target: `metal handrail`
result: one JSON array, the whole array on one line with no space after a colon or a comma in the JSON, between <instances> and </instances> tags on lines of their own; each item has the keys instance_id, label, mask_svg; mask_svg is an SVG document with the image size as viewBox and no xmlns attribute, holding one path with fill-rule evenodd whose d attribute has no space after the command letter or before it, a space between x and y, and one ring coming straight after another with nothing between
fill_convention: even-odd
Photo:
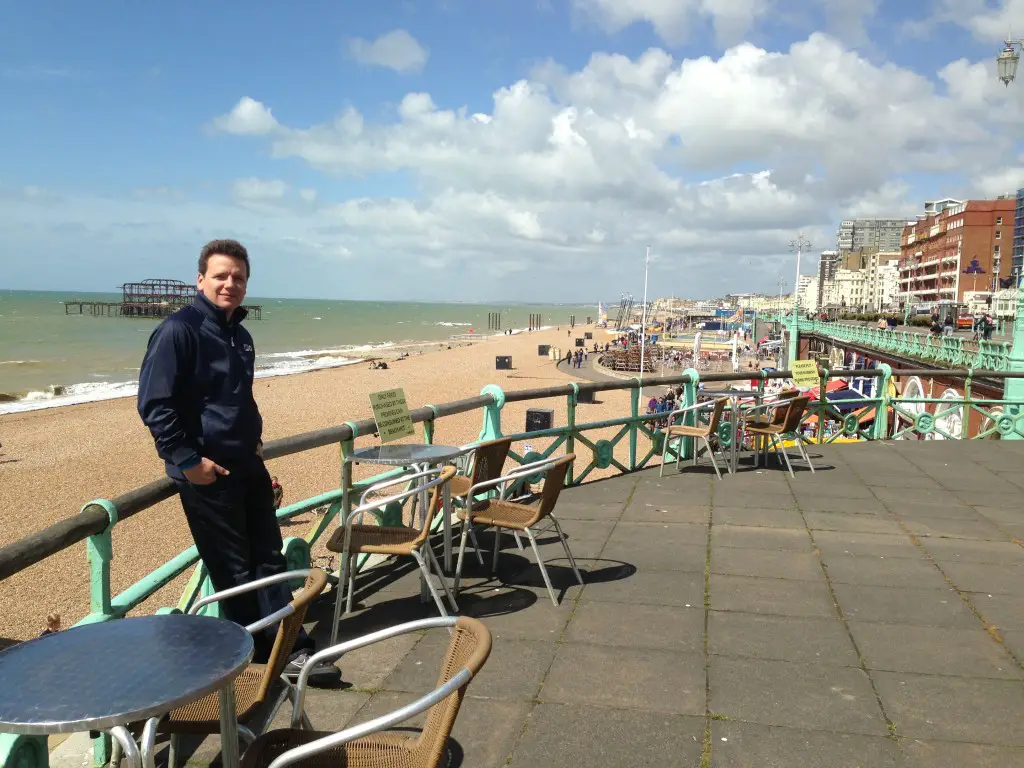
<instances>
[{"instance_id":1,"label":"metal handrail","mask_svg":"<svg viewBox=\"0 0 1024 768\"><path fill-rule=\"evenodd\" d=\"M89 504L79 513L33 533L0 549L0 580L5 579L77 543L107 530L112 524L108 511L97 504ZM266 459L278 458L376 433L376 424L372 418L357 421L270 441L263 446ZM503 393L505 403L572 395L576 393L639 389L640 381L635 378L605 382L583 382ZM178 489L172 480L164 478L132 490L111 500L117 511L117 520L124 520L176 494ZM432 422L441 417L463 413L495 405L495 395L486 394L434 406L419 408L409 411L414 423ZM892 369L892 375L940 376L952 378L997 379L1024 378L1024 373L1005 371L935 368ZM705 373L698 376L701 382L748 381L755 378L764 381L791 378L791 371ZM835 369L822 372L826 378L847 377L881 377L884 373L878 369ZM693 383L693 377L685 372L679 375L644 378L643 387Z\"/></svg>"}]
</instances>

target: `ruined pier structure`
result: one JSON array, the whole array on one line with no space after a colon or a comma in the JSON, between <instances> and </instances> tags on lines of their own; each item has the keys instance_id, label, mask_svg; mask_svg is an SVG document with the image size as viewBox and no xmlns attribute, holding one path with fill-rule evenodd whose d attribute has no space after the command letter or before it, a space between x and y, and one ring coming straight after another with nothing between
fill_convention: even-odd
<instances>
[{"instance_id":1,"label":"ruined pier structure","mask_svg":"<svg viewBox=\"0 0 1024 768\"><path fill-rule=\"evenodd\" d=\"M172 279L150 279L139 282L126 283L121 286L122 294L122 301L100 301L76 300L64 302L65 314L83 314L88 313L95 316L150 317L164 317L191 303L195 297L197 289L195 285ZM251 318L260 319L262 307L258 305L245 305Z\"/></svg>"}]
</instances>

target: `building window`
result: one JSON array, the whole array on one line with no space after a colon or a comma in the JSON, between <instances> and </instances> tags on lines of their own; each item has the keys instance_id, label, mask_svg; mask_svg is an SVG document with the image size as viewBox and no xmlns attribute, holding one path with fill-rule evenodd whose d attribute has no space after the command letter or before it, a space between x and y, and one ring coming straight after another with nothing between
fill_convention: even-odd
<instances>
[{"instance_id":1,"label":"building window","mask_svg":"<svg viewBox=\"0 0 1024 768\"><path fill-rule=\"evenodd\" d=\"M999 245L995 245L997 246L994 246L994 253L995 257L1000 255L1000 250L1001 250Z\"/></svg>"},{"instance_id":2,"label":"building window","mask_svg":"<svg viewBox=\"0 0 1024 768\"><path fill-rule=\"evenodd\" d=\"M1000 227L1003 223L1003 218L1001 217L997 217L996 220L996 225Z\"/></svg>"},{"instance_id":3,"label":"building window","mask_svg":"<svg viewBox=\"0 0 1024 768\"><path fill-rule=\"evenodd\" d=\"M1001 239L1001 230L996 230L995 237L996 240Z\"/></svg>"}]
</instances>

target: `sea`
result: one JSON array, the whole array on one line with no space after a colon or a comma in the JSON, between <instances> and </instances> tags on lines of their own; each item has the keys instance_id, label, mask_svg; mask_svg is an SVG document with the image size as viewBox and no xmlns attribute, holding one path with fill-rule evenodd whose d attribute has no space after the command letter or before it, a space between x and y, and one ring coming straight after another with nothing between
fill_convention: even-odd
<instances>
[{"instance_id":1,"label":"sea","mask_svg":"<svg viewBox=\"0 0 1024 768\"><path fill-rule=\"evenodd\" d=\"M521 332L529 326L530 315L540 315L542 327L566 325L574 314L578 325L597 315L597 305L487 304L286 299L247 297L245 303L262 305L262 320L246 319L257 348L257 377L261 378L350 365L387 353L390 348L447 340L457 334L485 335L502 332L488 330L489 313L500 313L501 328ZM0 414L26 411L136 395L139 369L149 336L160 320L154 319L65 313L65 301L120 301L120 294L43 292L0 290Z\"/></svg>"}]
</instances>

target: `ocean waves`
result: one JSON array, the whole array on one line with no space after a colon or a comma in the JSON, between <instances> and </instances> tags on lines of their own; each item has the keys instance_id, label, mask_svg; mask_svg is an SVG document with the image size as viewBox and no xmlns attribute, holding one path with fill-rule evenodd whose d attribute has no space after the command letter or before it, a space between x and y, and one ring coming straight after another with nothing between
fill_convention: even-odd
<instances>
[{"instance_id":1,"label":"ocean waves","mask_svg":"<svg viewBox=\"0 0 1024 768\"><path fill-rule=\"evenodd\" d=\"M0 414L16 413L135 396L138 391L138 380L115 382L111 381L78 383L69 385L52 385L43 390L24 392L0 392ZM340 367L364 362L369 353L394 346L391 342L386 344L357 346L329 349L270 353L258 355L255 378L266 378ZM32 363L36 361L0 361L0 363Z\"/></svg>"}]
</instances>

